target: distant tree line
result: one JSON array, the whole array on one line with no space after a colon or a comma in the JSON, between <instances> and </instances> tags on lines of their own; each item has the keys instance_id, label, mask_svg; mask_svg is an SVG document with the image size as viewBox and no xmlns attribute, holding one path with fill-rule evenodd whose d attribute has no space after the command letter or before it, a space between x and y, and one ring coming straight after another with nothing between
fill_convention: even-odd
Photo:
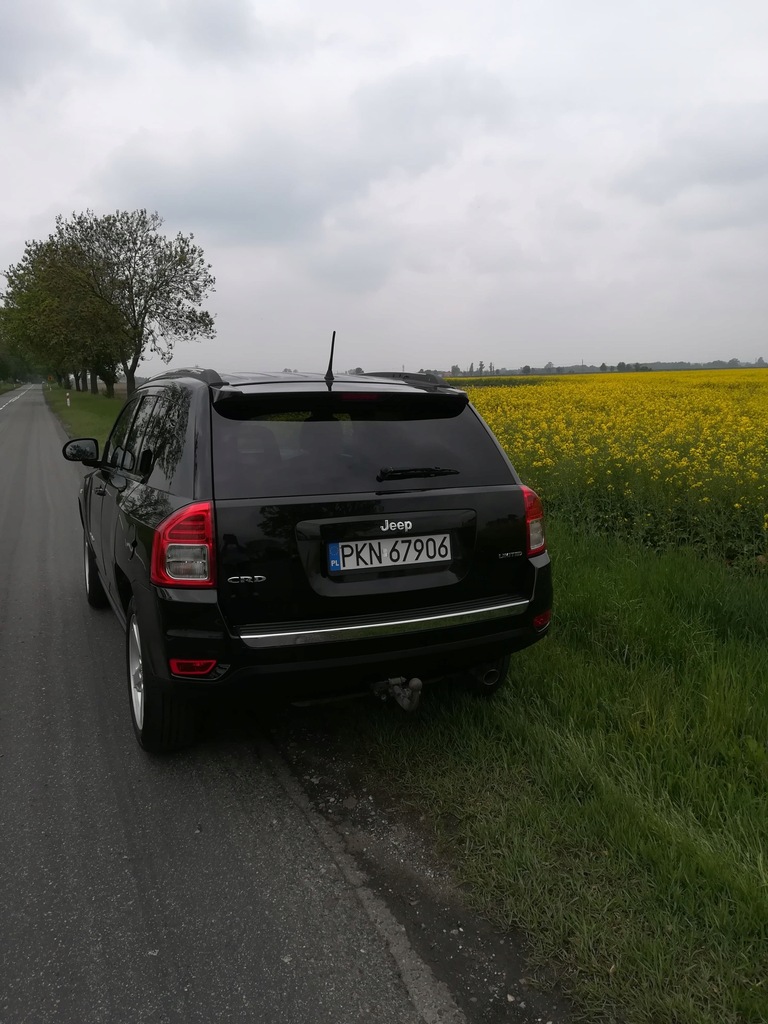
<instances>
[{"instance_id":1,"label":"distant tree line","mask_svg":"<svg viewBox=\"0 0 768 1024\"><path fill-rule=\"evenodd\" d=\"M620 372L649 372L657 370L724 369L735 368L764 367L768 365L761 355L752 363L744 362L734 358L727 361L719 360L699 363L683 362L669 362L629 363L621 361L614 365L607 365L604 361L600 366L582 363L563 366L557 366L550 361L540 368L526 364L518 368L496 367L491 362L486 369L484 362L480 360L476 369L473 361L466 370L454 363L449 370L436 370L432 372L452 377L467 377L566 374Z\"/></svg>"},{"instance_id":2,"label":"distant tree line","mask_svg":"<svg viewBox=\"0 0 768 1024\"><path fill-rule=\"evenodd\" d=\"M100 378L111 396L121 373L125 378L129 395L134 390L136 368L151 353L169 362L176 342L214 336L213 317L200 307L216 284L201 248L194 244L192 234L169 238L160 233L163 221L158 213L141 210L98 216L90 210L67 219L57 216L53 233L43 241L27 241L21 260L4 271L7 287L0 297L0 377L6 367L55 376L60 382L73 374L77 388L86 388L89 375L91 391L97 392Z\"/></svg>"}]
</instances>

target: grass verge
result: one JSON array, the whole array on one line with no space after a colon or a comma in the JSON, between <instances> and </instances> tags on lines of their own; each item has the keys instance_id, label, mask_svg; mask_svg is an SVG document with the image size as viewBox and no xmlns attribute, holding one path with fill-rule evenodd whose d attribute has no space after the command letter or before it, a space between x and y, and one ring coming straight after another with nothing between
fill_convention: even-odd
<instances>
[{"instance_id":1,"label":"grass verge","mask_svg":"<svg viewBox=\"0 0 768 1024\"><path fill-rule=\"evenodd\" d=\"M396 787L422 815L426 810L476 904L498 921L524 928L541 964L556 964L590 1024L619 1019L630 1024L738 1024L768 1020L768 883L766 807L768 803L768 595L762 580L732 578L727 569L681 551L653 557L622 542L597 542L551 524L558 609L552 637L513 659L511 686L493 702L462 695L429 695L418 718L375 715L372 723L351 722L344 741L382 784Z\"/></svg>"},{"instance_id":2,"label":"grass verge","mask_svg":"<svg viewBox=\"0 0 768 1024\"><path fill-rule=\"evenodd\" d=\"M101 394L95 396L88 392L69 391L55 386L51 388L44 387L44 394L50 407L59 418L70 437L96 437L102 449L108 435L124 403L124 397L108 398ZM67 406L67 393L71 397Z\"/></svg>"}]
</instances>

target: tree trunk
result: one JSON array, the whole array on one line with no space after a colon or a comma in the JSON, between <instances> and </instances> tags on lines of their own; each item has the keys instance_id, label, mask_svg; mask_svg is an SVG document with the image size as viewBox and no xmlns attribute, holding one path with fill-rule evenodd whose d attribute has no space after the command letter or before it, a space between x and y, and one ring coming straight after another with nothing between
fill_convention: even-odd
<instances>
[{"instance_id":1,"label":"tree trunk","mask_svg":"<svg viewBox=\"0 0 768 1024\"><path fill-rule=\"evenodd\" d=\"M92 395L98 395L99 391L98 384L98 377L97 370L92 368L90 372L90 390Z\"/></svg>"},{"instance_id":2,"label":"tree trunk","mask_svg":"<svg viewBox=\"0 0 768 1024\"><path fill-rule=\"evenodd\" d=\"M79 372L76 372L73 374L76 393L81 390L80 385L80 379Z\"/></svg>"}]
</instances>

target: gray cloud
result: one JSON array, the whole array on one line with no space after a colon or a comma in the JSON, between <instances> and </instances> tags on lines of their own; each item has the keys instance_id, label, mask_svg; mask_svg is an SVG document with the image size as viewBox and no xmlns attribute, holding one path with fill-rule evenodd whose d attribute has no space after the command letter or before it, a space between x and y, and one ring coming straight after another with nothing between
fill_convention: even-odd
<instances>
[{"instance_id":1,"label":"gray cloud","mask_svg":"<svg viewBox=\"0 0 768 1024\"><path fill-rule=\"evenodd\" d=\"M747 231L755 229L762 230L768 222L768 175L756 181L747 181L742 185L726 189L693 188L680 195L673 205L668 215L671 223L685 230L698 231Z\"/></svg>"},{"instance_id":2,"label":"gray cloud","mask_svg":"<svg viewBox=\"0 0 768 1024\"><path fill-rule=\"evenodd\" d=\"M355 97L358 114L372 145L383 151L389 163L415 172L432 163L438 150L442 157L459 148L470 138L482 132L504 131L509 127L512 115L512 98L507 87L498 77L455 57L412 66L359 89Z\"/></svg>"},{"instance_id":3,"label":"gray cloud","mask_svg":"<svg viewBox=\"0 0 768 1024\"><path fill-rule=\"evenodd\" d=\"M728 209L732 209L736 222L744 221L744 204L724 197L725 193L757 186L758 207L764 206L764 189L768 188L768 104L752 104L743 106L713 107L683 121L678 120L669 126L656 154L639 162L615 180L617 191L630 194L646 203L654 205L673 204L690 197L691 192L699 193L693 204L699 210L694 217L679 216L680 224L720 226L728 223Z\"/></svg>"},{"instance_id":4,"label":"gray cloud","mask_svg":"<svg viewBox=\"0 0 768 1024\"><path fill-rule=\"evenodd\" d=\"M240 147L218 155L185 153L178 159L137 151L133 144L118 154L99 184L104 195L119 194L135 204L155 207L172 221L199 224L221 241L261 244L286 244L311 235L319 226L324 213L336 203L356 196L367 182L367 173L354 158L348 162L303 148L291 138L265 134L261 138L246 138Z\"/></svg>"},{"instance_id":5,"label":"gray cloud","mask_svg":"<svg viewBox=\"0 0 768 1024\"><path fill-rule=\"evenodd\" d=\"M10 2L3 4L0 16L0 89L16 89L24 87L58 65L76 63L90 56L91 48L84 34L59 5L48 0L28 0L24 4Z\"/></svg>"},{"instance_id":6,"label":"gray cloud","mask_svg":"<svg viewBox=\"0 0 768 1024\"><path fill-rule=\"evenodd\" d=\"M509 98L499 81L454 60L437 60L372 83L356 93L343 117L335 108L331 116L320 110L313 124L291 124L288 129L243 127L236 146L213 152L202 137L183 152L136 137L115 154L97 184L108 206L116 193L136 205L157 207L171 220L198 223L221 239L258 244L283 244L320 233L324 217L359 200L375 184L401 171L415 176L449 160L469 139L489 130L504 129L509 119Z\"/></svg>"},{"instance_id":7,"label":"gray cloud","mask_svg":"<svg viewBox=\"0 0 768 1024\"><path fill-rule=\"evenodd\" d=\"M114 12L135 36L156 47L175 51L178 56L186 60L192 57L218 61L237 61L250 55L265 58L296 55L314 45L306 32L284 32L267 26L257 18L249 0L229 0L218 5L207 0L131 0Z\"/></svg>"},{"instance_id":8,"label":"gray cloud","mask_svg":"<svg viewBox=\"0 0 768 1024\"><path fill-rule=\"evenodd\" d=\"M306 258L305 265L312 278L319 282L325 282L338 291L362 294L378 290L386 283L397 263L397 256L400 247L396 241L384 238L378 233L368 238L358 238L315 247Z\"/></svg>"}]
</instances>

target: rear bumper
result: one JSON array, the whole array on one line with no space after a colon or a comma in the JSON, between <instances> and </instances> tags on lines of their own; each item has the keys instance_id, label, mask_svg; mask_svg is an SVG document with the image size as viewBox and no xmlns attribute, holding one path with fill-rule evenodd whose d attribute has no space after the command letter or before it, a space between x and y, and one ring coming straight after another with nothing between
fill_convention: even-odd
<instances>
[{"instance_id":1,"label":"rear bumper","mask_svg":"<svg viewBox=\"0 0 768 1024\"><path fill-rule=\"evenodd\" d=\"M169 686L211 696L215 693L234 690L286 700L307 699L366 690L374 683L393 677L419 678L428 682L447 677L526 648L544 637L549 629L538 631L528 622L508 616L468 626L436 629L425 632L315 644L295 643L289 646L252 649L237 637L218 642L207 637L195 638L191 630L183 637L168 636L164 644L166 665L168 657L215 658L218 664L212 675L192 680L171 676L166 667L157 681Z\"/></svg>"},{"instance_id":2,"label":"rear bumper","mask_svg":"<svg viewBox=\"0 0 768 1024\"><path fill-rule=\"evenodd\" d=\"M428 683L461 673L477 665L494 661L531 645L546 636L546 629L539 633L529 626L511 629L507 626L490 635L460 637L455 630L427 637L410 638L410 643L390 643L387 650L365 651L356 644L345 651L346 645L321 650L324 655L331 651L331 656L318 657L320 649L296 651L296 661L262 664L251 661L232 666L223 682L233 688L294 700L363 691L384 679L417 677Z\"/></svg>"},{"instance_id":3,"label":"rear bumper","mask_svg":"<svg viewBox=\"0 0 768 1024\"><path fill-rule=\"evenodd\" d=\"M273 623L243 629L238 635L230 632L222 619L214 591L192 595L150 587L141 591L142 641L146 666L156 684L211 697L220 691L236 690L288 700L307 699L365 690L374 683L393 677L420 678L426 682L460 673L474 666L493 661L530 646L547 635L548 625L537 631L533 618L552 607L548 564L531 600L509 597L375 617L367 616L311 622ZM208 676L183 677L170 673L169 659L215 659L216 667Z\"/></svg>"}]
</instances>

